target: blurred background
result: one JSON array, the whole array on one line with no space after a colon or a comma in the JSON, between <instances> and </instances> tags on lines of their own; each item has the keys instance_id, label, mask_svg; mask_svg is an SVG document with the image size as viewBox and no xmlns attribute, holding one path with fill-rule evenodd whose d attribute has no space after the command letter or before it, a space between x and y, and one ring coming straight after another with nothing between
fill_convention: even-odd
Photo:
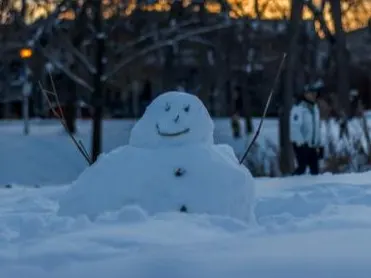
<instances>
[{"instance_id":1,"label":"blurred background","mask_svg":"<svg viewBox=\"0 0 371 278\"><path fill-rule=\"evenodd\" d=\"M371 0L186 0L182 1L108 0L2 0L0 6L0 138L1 165L9 164L10 157L18 163L22 160L41 158L43 152L68 153L60 141L70 143L68 138L56 139L51 131L62 127L53 111L64 118L68 131L83 141L93 162L99 154L126 142L132 125L143 113L147 105L160 93L170 90L186 91L200 97L216 122L215 141L232 145L238 156L242 154L258 125L284 53L288 53L284 68L280 75L261 135L245 162L255 176L280 176L290 174L295 166L289 138L289 113L296 96L309 86L316 88L320 95L321 116L323 120L323 134L326 138L325 157L321 167L321 172L358 172L370 169L371 145L367 110L371 108ZM37 147L27 139L23 136L36 136L41 145ZM75 169L81 169L83 162L75 162ZM21 145L32 144L18 152ZM70 156L77 160L78 152Z\"/></svg>"}]
</instances>

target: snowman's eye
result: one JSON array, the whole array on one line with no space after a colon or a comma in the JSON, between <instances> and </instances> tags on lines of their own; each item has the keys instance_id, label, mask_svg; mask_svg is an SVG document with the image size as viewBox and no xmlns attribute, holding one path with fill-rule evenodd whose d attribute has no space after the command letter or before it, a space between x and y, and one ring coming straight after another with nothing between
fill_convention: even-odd
<instances>
[{"instance_id":1,"label":"snowman's eye","mask_svg":"<svg viewBox=\"0 0 371 278\"><path fill-rule=\"evenodd\" d=\"M190 108L190 105L188 105L184 107L184 111L187 112L189 112Z\"/></svg>"},{"instance_id":2,"label":"snowman's eye","mask_svg":"<svg viewBox=\"0 0 371 278\"><path fill-rule=\"evenodd\" d=\"M170 110L170 108L171 108L169 104L167 103L165 107L165 110L166 112Z\"/></svg>"}]
</instances>

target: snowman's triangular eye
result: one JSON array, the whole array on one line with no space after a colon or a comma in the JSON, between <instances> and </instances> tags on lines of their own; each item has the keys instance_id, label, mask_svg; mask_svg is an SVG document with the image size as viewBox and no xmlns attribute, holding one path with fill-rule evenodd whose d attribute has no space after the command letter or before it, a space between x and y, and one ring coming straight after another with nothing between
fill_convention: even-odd
<instances>
[{"instance_id":1,"label":"snowman's triangular eye","mask_svg":"<svg viewBox=\"0 0 371 278\"><path fill-rule=\"evenodd\" d=\"M165 111L169 111L171 107L170 107L169 103L166 103L165 107Z\"/></svg>"},{"instance_id":2,"label":"snowman's triangular eye","mask_svg":"<svg viewBox=\"0 0 371 278\"><path fill-rule=\"evenodd\" d=\"M188 105L184 107L184 111L187 112L189 112L190 108L190 105Z\"/></svg>"}]
</instances>

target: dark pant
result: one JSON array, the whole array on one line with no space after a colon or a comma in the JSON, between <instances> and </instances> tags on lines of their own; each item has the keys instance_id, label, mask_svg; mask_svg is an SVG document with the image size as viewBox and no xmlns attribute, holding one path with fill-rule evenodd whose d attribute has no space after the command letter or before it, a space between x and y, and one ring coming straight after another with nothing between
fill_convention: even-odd
<instances>
[{"instance_id":1,"label":"dark pant","mask_svg":"<svg viewBox=\"0 0 371 278\"><path fill-rule=\"evenodd\" d=\"M294 172L293 175L301 175L305 173L307 167L309 167L311 175L318 175L319 173L319 160L320 158L317 151L317 148L313 148L308 146L308 145L299 146L295 144L293 144L293 146L298 166Z\"/></svg>"}]
</instances>

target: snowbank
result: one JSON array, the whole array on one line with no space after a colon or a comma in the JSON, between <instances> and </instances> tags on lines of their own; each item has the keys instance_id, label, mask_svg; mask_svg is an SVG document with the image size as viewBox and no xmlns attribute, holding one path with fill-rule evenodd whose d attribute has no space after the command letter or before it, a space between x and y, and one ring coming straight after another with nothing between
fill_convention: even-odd
<instances>
[{"instance_id":1,"label":"snowbank","mask_svg":"<svg viewBox=\"0 0 371 278\"><path fill-rule=\"evenodd\" d=\"M371 189L370 185L371 173L361 175L321 176L313 182L312 177L300 177L284 179L259 179L257 183L257 197L256 215L258 227L248 227L242 222L226 217L172 213L150 216L141 208L130 206L101 216L93 223L85 217L73 218L56 216L57 205L56 201L69 187L49 187L34 189L18 187L0 190L0 277L56 278L107 277L113 278L125 276L137 278L162 277L202 277L206 278L243 277L290 277L313 278L342 277L350 278L370 277L371 240L369 235L371 231ZM279 185L285 185L281 190Z\"/></svg>"},{"instance_id":2,"label":"snowbank","mask_svg":"<svg viewBox=\"0 0 371 278\"><path fill-rule=\"evenodd\" d=\"M23 136L23 121L0 121L0 187L9 184L38 185L63 184L73 182L88 165L73 145L69 137L64 133L58 120L31 120L30 136ZM252 149L248 159L250 169L257 168L260 175L279 175L279 164L277 159L278 119L266 119L255 148ZM135 123L135 120L103 120L103 151L108 152L129 142L130 131ZM236 140L231 137L230 119L214 119L215 128L214 139L216 144L227 144L232 146L237 156L241 157L248 141L246 137ZM329 126L323 129L323 135L332 138L336 143L336 152L342 153L354 145L346 141L336 139L339 133L339 126L332 121ZM91 137L91 120L78 120L77 125L78 129L77 138L83 141L88 151L90 150ZM351 129L354 133L352 137L355 141L359 137L363 140L356 121ZM259 119L255 119L253 123L256 129L259 123ZM326 150L327 155L330 150ZM353 153L354 149L349 151Z\"/></svg>"},{"instance_id":3,"label":"snowbank","mask_svg":"<svg viewBox=\"0 0 371 278\"><path fill-rule=\"evenodd\" d=\"M34 185L43 185L64 184L69 183L76 179L87 166L86 162L76 149L68 135L64 133L59 120L33 120L30 124L30 136L25 136L22 134L23 130L23 121L0 121L0 187L7 184ZM134 120L103 120L103 151L106 153L129 142L129 138L130 132L135 122ZM237 142L233 141L230 130L230 124L228 119L217 119L215 122L215 139L216 143L227 143L232 145L235 150L245 148L246 140L242 139ZM87 120L78 120L77 123L78 132L75 137L82 141L89 152L90 148L91 138L91 121ZM276 127L275 121L271 124L268 120L264 134L269 131L270 126ZM256 126L259 123L255 121Z\"/></svg>"},{"instance_id":4,"label":"snowbank","mask_svg":"<svg viewBox=\"0 0 371 278\"><path fill-rule=\"evenodd\" d=\"M0 121L0 187L9 184L17 184L33 186L36 185L48 185L69 183L76 179L78 176L87 166L86 162L73 144L70 138L63 130L63 128L58 120L32 120L30 126L30 135L26 136L22 135L23 129L23 121ZM134 121L117 121L111 120L103 122L103 133L104 151L109 151L116 147L128 143L128 135L133 125ZM76 135L77 140L82 140L88 151L90 150L90 141L91 121L77 121L78 131Z\"/></svg>"}]
</instances>

